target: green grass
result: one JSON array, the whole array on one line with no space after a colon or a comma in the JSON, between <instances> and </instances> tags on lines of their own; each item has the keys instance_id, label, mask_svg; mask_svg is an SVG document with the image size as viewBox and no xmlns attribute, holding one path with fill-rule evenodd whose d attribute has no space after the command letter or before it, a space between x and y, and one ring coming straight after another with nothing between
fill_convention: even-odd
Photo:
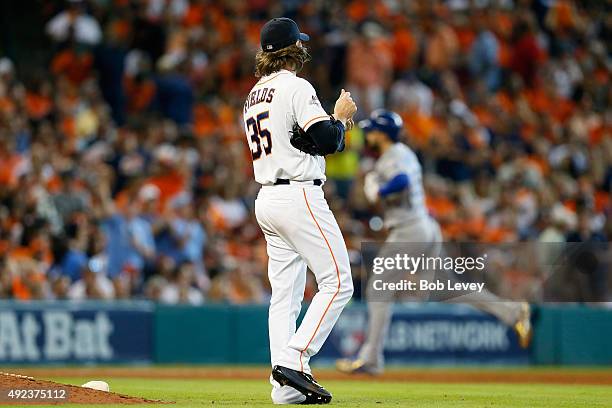
<instances>
[{"instance_id":1,"label":"green grass","mask_svg":"<svg viewBox=\"0 0 612 408\"><path fill-rule=\"evenodd\" d=\"M579 385L521 384L438 384L348 381L325 381L324 385L333 393L334 397L331 406L338 407L412 407L458 408L465 407L493 408L497 407L510 408L545 408L612 407L612 387ZM108 380L112 391L124 394L177 402L168 406L177 408L210 406L219 407L272 407L269 397L270 388L266 380L190 380L120 378ZM52 378L52 380L65 383L78 384L83 383L83 378ZM113 407L122 405L71 405L69 407Z\"/></svg>"}]
</instances>

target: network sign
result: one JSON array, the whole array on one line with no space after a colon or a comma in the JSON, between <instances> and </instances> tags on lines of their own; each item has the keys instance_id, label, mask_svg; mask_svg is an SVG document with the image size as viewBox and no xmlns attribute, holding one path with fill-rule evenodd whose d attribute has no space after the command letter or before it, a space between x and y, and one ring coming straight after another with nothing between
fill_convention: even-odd
<instances>
[{"instance_id":1,"label":"network sign","mask_svg":"<svg viewBox=\"0 0 612 408\"><path fill-rule=\"evenodd\" d=\"M528 362L529 351L520 347L513 329L493 317L470 308L464 305L448 305L434 304L426 305L412 304L412 306L396 306L384 344L384 355L387 363L406 364L431 363L449 364L458 363L504 363L519 364ZM337 358L355 356L367 338L367 308L357 306L346 309L315 360L326 364Z\"/></svg>"}]
</instances>

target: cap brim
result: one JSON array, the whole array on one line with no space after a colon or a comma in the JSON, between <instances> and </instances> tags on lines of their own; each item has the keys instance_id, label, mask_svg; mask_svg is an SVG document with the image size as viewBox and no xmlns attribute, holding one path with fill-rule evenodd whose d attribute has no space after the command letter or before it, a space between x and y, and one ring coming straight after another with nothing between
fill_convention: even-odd
<instances>
[{"instance_id":1,"label":"cap brim","mask_svg":"<svg viewBox=\"0 0 612 408\"><path fill-rule=\"evenodd\" d=\"M366 132L372 130L373 128L373 121L369 119L366 119L359 122L358 125L362 130Z\"/></svg>"},{"instance_id":2,"label":"cap brim","mask_svg":"<svg viewBox=\"0 0 612 408\"><path fill-rule=\"evenodd\" d=\"M308 35L304 33L300 33L298 38L299 38L300 41L309 41L310 39L309 35Z\"/></svg>"}]
</instances>

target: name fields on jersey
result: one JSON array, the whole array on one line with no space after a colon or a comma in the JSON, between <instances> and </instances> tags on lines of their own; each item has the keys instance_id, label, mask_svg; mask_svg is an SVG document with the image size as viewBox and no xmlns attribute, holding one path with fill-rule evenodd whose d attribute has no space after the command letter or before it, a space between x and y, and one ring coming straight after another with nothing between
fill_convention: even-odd
<instances>
[{"instance_id":1,"label":"name fields on jersey","mask_svg":"<svg viewBox=\"0 0 612 408\"><path fill-rule=\"evenodd\" d=\"M249 108L257 104L264 102L271 103L273 99L275 90L274 88L259 88L251 91L248 96L244 105L244 113L246 113Z\"/></svg>"}]
</instances>

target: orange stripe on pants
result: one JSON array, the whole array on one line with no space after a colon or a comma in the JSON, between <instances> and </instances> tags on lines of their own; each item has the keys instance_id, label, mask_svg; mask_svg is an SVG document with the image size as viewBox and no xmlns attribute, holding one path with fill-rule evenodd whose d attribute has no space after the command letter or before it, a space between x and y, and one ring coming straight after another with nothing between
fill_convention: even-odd
<instances>
[{"instance_id":1,"label":"orange stripe on pants","mask_svg":"<svg viewBox=\"0 0 612 408\"><path fill-rule=\"evenodd\" d=\"M337 296L340 290L340 272L332 249L324 233L316 219L312 211L307 198L306 193L304 188L303 190L303 196L310 214L312 218L320 232L330 252L337 274L338 285L335 293L328 304L312 335L305 348L300 351L300 361L301 371L303 371L302 355L308 348L315 336L318 330L321 325L324 318L332 304L334 300Z\"/></svg>"}]
</instances>

